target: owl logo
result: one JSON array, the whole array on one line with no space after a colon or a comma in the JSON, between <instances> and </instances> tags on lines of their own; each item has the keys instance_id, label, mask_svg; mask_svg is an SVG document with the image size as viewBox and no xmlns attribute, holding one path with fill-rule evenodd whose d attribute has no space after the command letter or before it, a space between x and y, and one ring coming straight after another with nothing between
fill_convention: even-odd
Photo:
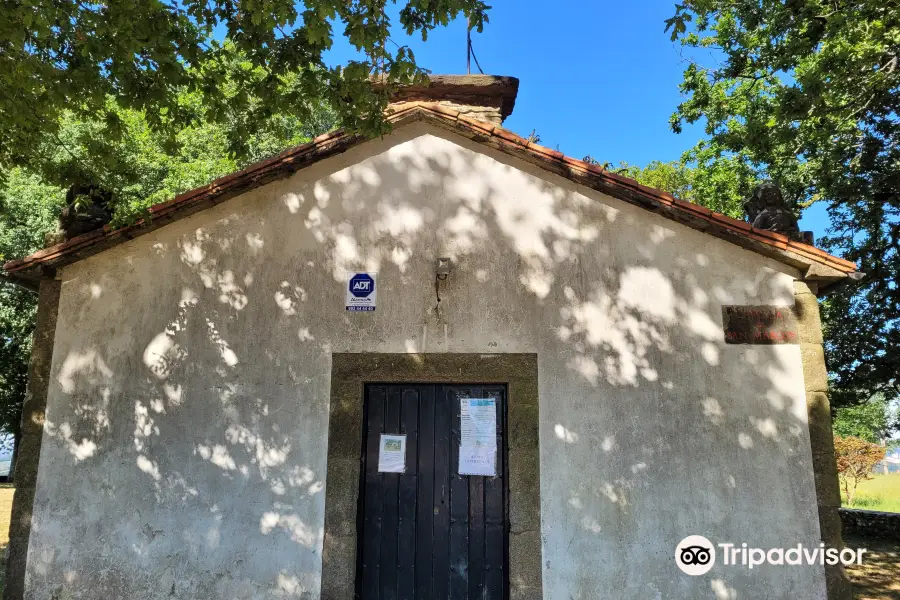
<instances>
[{"instance_id":1,"label":"owl logo","mask_svg":"<svg viewBox=\"0 0 900 600\"><path fill-rule=\"evenodd\" d=\"M675 553L676 564L681 571L690 576L698 576L706 573L715 565L715 548L713 542L702 536L693 535L685 538L676 546Z\"/></svg>"}]
</instances>

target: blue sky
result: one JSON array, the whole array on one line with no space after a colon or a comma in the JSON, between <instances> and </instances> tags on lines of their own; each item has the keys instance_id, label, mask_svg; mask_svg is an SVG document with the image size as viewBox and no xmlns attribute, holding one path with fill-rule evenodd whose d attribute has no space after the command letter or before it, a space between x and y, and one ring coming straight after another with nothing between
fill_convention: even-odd
<instances>
[{"instance_id":1,"label":"blue sky","mask_svg":"<svg viewBox=\"0 0 900 600\"><path fill-rule=\"evenodd\" d=\"M561 0L551 3L530 0L494 2L483 34L473 33L473 44L481 66L487 74L517 76L521 83L515 110L504 126L526 137L534 129L545 145L579 158L589 154L602 162L644 164L654 160L673 161L703 136L702 127L693 127L678 135L672 133L667 122L681 98L678 88L685 65L677 47L664 31L664 21L674 13L673 0L642 0L638 2L592 2ZM466 22L459 20L432 33L424 44L419 37L408 38L395 26L395 42L412 47L419 65L439 74L466 73ZM827 221L823 208L816 205L805 213L800 228L814 231L816 238L823 236ZM353 49L343 42L339 23L335 30L336 45L327 58L333 64L342 64L354 56Z\"/></svg>"}]
</instances>

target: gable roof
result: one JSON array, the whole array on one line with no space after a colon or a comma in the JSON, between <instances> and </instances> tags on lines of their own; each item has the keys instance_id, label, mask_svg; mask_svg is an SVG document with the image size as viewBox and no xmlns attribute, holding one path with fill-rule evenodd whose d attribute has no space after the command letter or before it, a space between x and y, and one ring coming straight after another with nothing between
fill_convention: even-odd
<instances>
[{"instance_id":1,"label":"gable roof","mask_svg":"<svg viewBox=\"0 0 900 600\"><path fill-rule=\"evenodd\" d=\"M856 265L810 245L795 241L782 234L754 228L748 223L712 211L699 205L679 200L669 194L531 142L499 126L466 116L457 111L435 103L415 101L391 105L386 117L396 128L421 119L562 176L572 181L771 258L799 269L806 279L820 282L820 287L826 287L856 272ZM119 228L107 226L38 251L24 259L7 261L3 267L10 276L26 280L54 277L56 268L76 262L204 209L276 180L285 178L308 166L366 141L365 137L337 130L317 137L312 141L213 181L209 184L181 194L169 201L149 207L149 217Z\"/></svg>"}]
</instances>

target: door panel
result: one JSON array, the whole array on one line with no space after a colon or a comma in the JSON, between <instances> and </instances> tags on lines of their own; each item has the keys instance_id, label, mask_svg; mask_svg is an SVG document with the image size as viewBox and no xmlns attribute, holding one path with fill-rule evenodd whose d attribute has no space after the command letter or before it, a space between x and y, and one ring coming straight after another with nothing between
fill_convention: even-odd
<instances>
[{"instance_id":1,"label":"door panel","mask_svg":"<svg viewBox=\"0 0 900 600\"><path fill-rule=\"evenodd\" d=\"M368 384L365 391L365 431L358 542L357 597L363 600L504 600L507 596L508 543L505 434L505 386ZM495 398L497 402L497 477L463 476L458 475L458 451L460 440L460 398ZM378 454L381 434L406 434L406 469L404 473L378 473Z\"/></svg>"}]
</instances>

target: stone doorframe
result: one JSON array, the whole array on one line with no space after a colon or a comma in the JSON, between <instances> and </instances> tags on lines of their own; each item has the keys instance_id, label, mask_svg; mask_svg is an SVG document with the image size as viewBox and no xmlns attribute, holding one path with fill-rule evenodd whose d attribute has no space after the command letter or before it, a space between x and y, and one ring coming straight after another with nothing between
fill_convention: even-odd
<instances>
[{"instance_id":1,"label":"stone doorframe","mask_svg":"<svg viewBox=\"0 0 900 600\"><path fill-rule=\"evenodd\" d=\"M539 600L543 597L540 525L539 423L537 356L533 354L423 354L337 353L332 355L332 361L321 600L348 600L354 597L357 560L357 521L363 429L364 384L370 382L389 383L506 384L508 393L507 416L509 531L509 600Z\"/></svg>"}]
</instances>

